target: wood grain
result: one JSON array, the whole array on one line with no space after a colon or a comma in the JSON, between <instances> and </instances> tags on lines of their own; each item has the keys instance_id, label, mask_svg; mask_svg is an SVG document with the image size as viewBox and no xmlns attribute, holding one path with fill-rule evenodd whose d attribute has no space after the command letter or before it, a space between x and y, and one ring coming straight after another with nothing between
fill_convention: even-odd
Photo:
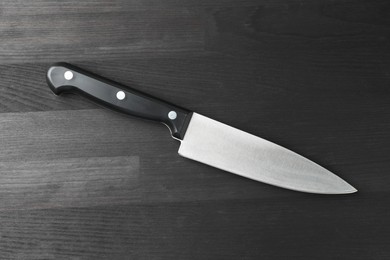
<instances>
[{"instance_id":1,"label":"wood grain","mask_svg":"<svg viewBox=\"0 0 390 260\"><path fill-rule=\"evenodd\" d=\"M25 8L28 3L14 2L3 3L3 14L0 19L2 35L2 47L0 53L1 60L7 60L7 63L17 63L29 61L48 61L62 59L83 60L89 57L103 56L105 60L121 56L125 53L148 52L157 48L162 52L174 49L178 51L185 50L198 50L202 47L203 35L198 11L189 12L181 6L166 5L166 12L162 12L161 9L146 4L130 5L120 1L116 4L109 1L92 2L88 3L73 1L61 3L57 1L47 1L31 3Z\"/></svg>"},{"instance_id":2,"label":"wood grain","mask_svg":"<svg viewBox=\"0 0 390 260\"><path fill-rule=\"evenodd\" d=\"M123 157L96 157L65 159L38 161L19 161L17 165L13 162L2 162L0 166L1 194L1 206L2 210L18 209L32 209L62 207L78 207L95 205L95 206L107 204L111 205L123 203L123 199L127 203L136 197L131 195L132 191L137 189L139 174L139 158L134 156L132 157Z\"/></svg>"},{"instance_id":3,"label":"wood grain","mask_svg":"<svg viewBox=\"0 0 390 260\"><path fill-rule=\"evenodd\" d=\"M5 0L0 3L0 253L3 259L390 259L389 213L390 155L390 25L388 1L268 0L178 1L136 0L54 1L50 0L28 1ZM50 63L66 61L285 146L328 168L355 186L360 192L349 196L323 196L298 193L247 180L177 156L179 143L169 138L169 131L163 126L107 111L75 95L53 96L45 81L45 73Z\"/></svg>"}]
</instances>

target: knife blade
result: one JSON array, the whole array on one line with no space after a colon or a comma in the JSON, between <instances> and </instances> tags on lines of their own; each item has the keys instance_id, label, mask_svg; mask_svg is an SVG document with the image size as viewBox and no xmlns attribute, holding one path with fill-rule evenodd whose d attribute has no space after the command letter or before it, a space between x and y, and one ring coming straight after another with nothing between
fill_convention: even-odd
<instances>
[{"instance_id":1,"label":"knife blade","mask_svg":"<svg viewBox=\"0 0 390 260\"><path fill-rule=\"evenodd\" d=\"M63 93L75 93L90 99L103 106L126 114L163 123L168 127L173 138L180 141L179 155L247 178L284 188L302 192L322 194L345 194L357 192L355 188L339 177L326 169L304 157L285 148L261 138L214 120L207 117L145 94L67 63L60 62L52 65L47 72L47 83L54 94L59 95Z\"/></svg>"}]
</instances>

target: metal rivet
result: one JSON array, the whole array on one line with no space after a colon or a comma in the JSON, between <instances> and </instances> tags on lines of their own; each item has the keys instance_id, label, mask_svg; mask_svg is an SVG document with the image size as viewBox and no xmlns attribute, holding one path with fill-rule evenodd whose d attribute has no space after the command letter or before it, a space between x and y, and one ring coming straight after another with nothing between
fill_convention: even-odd
<instances>
[{"instance_id":1,"label":"metal rivet","mask_svg":"<svg viewBox=\"0 0 390 260\"><path fill-rule=\"evenodd\" d=\"M119 100L123 100L125 97L126 96L124 92L122 91L118 91L116 95L117 99Z\"/></svg>"},{"instance_id":2,"label":"metal rivet","mask_svg":"<svg viewBox=\"0 0 390 260\"><path fill-rule=\"evenodd\" d=\"M168 114L168 118L172 120L176 119L177 117L177 113L174 111L170 111Z\"/></svg>"},{"instance_id":3,"label":"metal rivet","mask_svg":"<svg viewBox=\"0 0 390 260\"><path fill-rule=\"evenodd\" d=\"M73 77L74 76L72 72L70 71L66 71L64 74L64 78L67 80L71 80Z\"/></svg>"}]
</instances>

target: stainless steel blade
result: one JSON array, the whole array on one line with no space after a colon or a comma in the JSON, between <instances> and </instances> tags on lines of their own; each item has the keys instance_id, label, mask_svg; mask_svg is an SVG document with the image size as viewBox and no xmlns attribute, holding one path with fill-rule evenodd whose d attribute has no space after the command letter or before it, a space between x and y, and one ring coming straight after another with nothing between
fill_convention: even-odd
<instances>
[{"instance_id":1,"label":"stainless steel blade","mask_svg":"<svg viewBox=\"0 0 390 260\"><path fill-rule=\"evenodd\" d=\"M358 191L342 179L319 165L289 150L273 143L206 117L194 112L178 152L181 156L201 162L217 168L261 182L293 190L304 192L326 194L344 194Z\"/></svg>"}]
</instances>

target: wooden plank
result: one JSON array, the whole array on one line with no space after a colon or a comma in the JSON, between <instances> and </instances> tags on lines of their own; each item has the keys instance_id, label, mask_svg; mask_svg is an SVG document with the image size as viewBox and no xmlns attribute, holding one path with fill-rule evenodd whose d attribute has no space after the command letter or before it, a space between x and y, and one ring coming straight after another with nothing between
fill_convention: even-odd
<instances>
[{"instance_id":1,"label":"wooden plank","mask_svg":"<svg viewBox=\"0 0 390 260\"><path fill-rule=\"evenodd\" d=\"M0 51L0 64L64 60L79 60L92 59L98 56L103 60L115 59L127 54L153 51L168 52L194 51L203 49L203 29L199 14L194 7L191 12L187 12L187 8L173 5L161 9L161 3L153 8L143 7L142 3L136 4L118 5L112 4L108 1L95 4L76 1L65 3L52 2L36 2L31 5L20 2L8 4L3 3L2 14L0 18L0 31L2 31L2 41Z\"/></svg>"},{"instance_id":2,"label":"wooden plank","mask_svg":"<svg viewBox=\"0 0 390 260\"><path fill-rule=\"evenodd\" d=\"M343 197L335 200L328 197L314 196L302 196L298 199L294 198L280 200L273 198L257 200L228 200L144 205L136 204L80 208L34 210L0 211L0 224L1 232L0 249L4 258L88 258L148 259L152 258L163 259L181 258L186 259L222 258L235 259L284 259L288 258L305 259L353 258L358 259L385 259L388 255L389 233L389 211L384 211L381 203L372 203L372 200L381 201L388 193L375 196Z\"/></svg>"},{"instance_id":3,"label":"wooden plank","mask_svg":"<svg viewBox=\"0 0 390 260\"><path fill-rule=\"evenodd\" d=\"M103 205L111 205L127 203L133 200L139 201L136 197L138 193L134 192L139 184L139 158L135 156L126 157L122 156L120 157L97 157L49 160L39 161L2 162L0 164L0 210L49 208L94 206Z\"/></svg>"}]
</instances>

